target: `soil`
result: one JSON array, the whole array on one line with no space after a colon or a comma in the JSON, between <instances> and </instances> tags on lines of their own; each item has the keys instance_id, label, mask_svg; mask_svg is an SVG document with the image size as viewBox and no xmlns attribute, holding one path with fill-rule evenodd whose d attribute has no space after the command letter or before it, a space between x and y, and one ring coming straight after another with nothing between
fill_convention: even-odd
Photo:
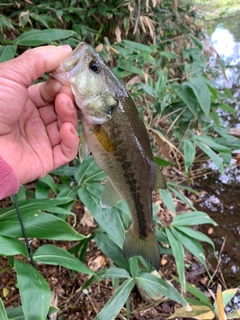
<instances>
[{"instance_id":1,"label":"soil","mask_svg":"<svg viewBox=\"0 0 240 320\"><path fill-rule=\"evenodd\" d=\"M114 292L114 290L110 279L103 280L99 283L94 282L85 290L81 290L82 285L89 279L89 275L73 272L60 266L40 265L37 264L37 268L48 282L52 291L52 304L60 310L56 315L51 317L52 320L93 320L110 298ZM165 300L164 298L156 302L150 301L135 287L131 294L130 299L131 315L128 319L126 309L122 308L117 320L123 319L138 320L159 320L168 318L180 305L171 301ZM0 257L0 294L6 308L18 306L21 304L19 292L16 286L16 275L14 270L10 265L7 257ZM207 293L206 283L208 279L205 273L205 269L195 260L191 254L187 253L186 258L186 262L189 266L187 270L187 281L194 284L203 291ZM95 242L91 240L84 261L88 267L95 271L108 267L110 263L109 259L100 251ZM88 235L92 233L97 227L93 221L87 224L82 222L85 210L80 202L76 200L72 211L76 213L77 221L75 228L81 234ZM161 273L163 278L168 279L172 279L171 275L176 275L176 267L172 255L161 255ZM65 249L69 249L76 244L74 242L50 241L35 239L31 239L31 246L34 251L42 244L50 243L55 244ZM160 218L163 224L168 224L172 216L165 211L160 214ZM10 204L10 200L0 201L0 207L6 207ZM183 204L178 202L177 207L178 211L183 211ZM17 259L23 259L20 255Z\"/></svg>"}]
</instances>

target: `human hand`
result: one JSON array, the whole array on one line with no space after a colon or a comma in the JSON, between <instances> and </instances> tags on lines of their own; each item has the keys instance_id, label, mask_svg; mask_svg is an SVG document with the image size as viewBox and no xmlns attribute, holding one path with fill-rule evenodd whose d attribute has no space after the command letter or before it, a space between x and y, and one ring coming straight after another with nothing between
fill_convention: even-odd
<instances>
[{"instance_id":1,"label":"human hand","mask_svg":"<svg viewBox=\"0 0 240 320\"><path fill-rule=\"evenodd\" d=\"M76 110L74 106L73 98L70 88L64 86L55 79L49 78L47 81L32 85L32 83L44 74L56 68L71 52L71 48L68 46L57 47L53 46L45 46L29 50L18 57L14 59L0 64L0 155L14 170L21 184L27 183L43 176L58 167L72 160L76 155L78 147L79 139L77 132L78 122Z\"/></svg>"}]
</instances>

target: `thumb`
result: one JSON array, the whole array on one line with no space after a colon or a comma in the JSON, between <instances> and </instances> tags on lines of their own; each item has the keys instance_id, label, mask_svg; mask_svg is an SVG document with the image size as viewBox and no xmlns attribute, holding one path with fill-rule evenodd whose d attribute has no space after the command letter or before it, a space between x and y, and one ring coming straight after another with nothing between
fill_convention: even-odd
<instances>
[{"instance_id":1,"label":"thumb","mask_svg":"<svg viewBox=\"0 0 240 320\"><path fill-rule=\"evenodd\" d=\"M18 57L12 60L2 63L1 66L0 77L2 74L6 78L24 86L28 87L36 80L40 77L46 72L48 72L58 67L61 62L70 54L72 50L70 46L66 45L62 46L58 46L48 45L31 49L26 51Z\"/></svg>"}]
</instances>

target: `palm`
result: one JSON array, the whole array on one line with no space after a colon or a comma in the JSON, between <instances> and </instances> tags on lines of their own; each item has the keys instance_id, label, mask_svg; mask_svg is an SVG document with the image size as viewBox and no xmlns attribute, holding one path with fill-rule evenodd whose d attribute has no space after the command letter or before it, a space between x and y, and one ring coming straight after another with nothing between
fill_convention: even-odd
<instances>
[{"instance_id":1,"label":"palm","mask_svg":"<svg viewBox=\"0 0 240 320\"><path fill-rule=\"evenodd\" d=\"M61 87L61 84L55 80L51 79L46 82L31 86L28 88L19 81L19 72L13 75L4 74L4 69L0 77L0 151L1 157L12 166L21 183L25 183L36 179L43 176L48 172L69 161L74 157L77 151L78 139L75 129L77 128L77 118L76 111L73 105L68 88ZM60 88L62 92L58 95Z\"/></svg>"}]
</instances>

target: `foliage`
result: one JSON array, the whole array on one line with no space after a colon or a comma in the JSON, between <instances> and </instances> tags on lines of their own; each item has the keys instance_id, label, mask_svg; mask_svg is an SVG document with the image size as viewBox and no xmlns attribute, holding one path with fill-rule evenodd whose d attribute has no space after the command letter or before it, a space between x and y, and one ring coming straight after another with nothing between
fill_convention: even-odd
<instances>
[{"instance_id":1,"label":"foliage","mask_svg":"<svg viewBox=\"0 0 240 320\"><path fill-rule=\"evenodd\" d=\"M0 62L6 61L28 48L46 44L68 43L74 48L79 41L85 40L95 46L112 68L113 72L125 83L136 101L148 129L154 139L153 147L156 157L156 162L164 166L175 165L180 172L184 171L187 177L192 178L192 165L201 153L210 158L221 173L230 163L232 149L239 148L239 141L229 134L217 112L218 107L233 114L236 112L224 103L226 97L232 98L229 91L219 92L212 78L217 70L209 67L209 59L204 53L201 37L201 27L197 20L198 14L192 7L190 1L174 2L153 0L151 4L139 1L90 1L75 1L66 2L56 1L46 2L41 1L27 2L4 1L1 8L0 28L4 36L0 41ZM124 261L121 249L126 229L130 226L131 220L127 206L123 201L112 209L100 208L100 196L103 189L102 181L107 177L95 164L90 156L81 164L76 160L71 164L55 170L52 174L59 177L57 184L50 174L37 182L35 192L27 194L22 186L17 196L20 210L28 236L48 239L76 241L76 246L68 252L54 245L42 245L33 254L36 263L58 264L75 272L81 272L92 275L82 289L86 289L92 282L111 277L115 290L112 297L98 315L97 320L115 318L128 298L135 284L153 299L171 299L180 303L188 311L189 305L185 296L186 291L192 292L186 283L184 263L185 250L189 250L205 267L206 263L202 246L199 241L207 242L215 248L210 239L201 233L192 229L191 225L207 223L215 224L205 213L197 211L183 193L190 188L168 181L168 189L159 191L164 205L173 217L169 225L162 225L158 217L158 206L154 207L154 219L161 252L174 255L179 279L181 295L171 283L161 278L160 274L152 274L150 266L139 256ZM22 307L5 311L0 300L0 313L2 319L14 319L13 313L30 320L32 310L42 310L34 319L43 319L47 313L51 312L48 285L38 272L26 262L27 250L20 239L22 235L14 207L0 210L0 255L9 256L9 264L16 269L18 285L22 300ZM74 201L79 198L98 223L98 228L92 235L86 236L80 235L66 221L67 215L73 215L71 211ZM95 274L83 263L87 246L92 236L102 252L112 260L112 266ZM174 196L193 211L177 215L174 204ZM29 301L29 296L24 289L33 280L34 301ZM23 256L22 261L12 257L19 254ZM209 303L201 304L213 310ZM51 191L52 198L48 198Z\"/></svg>"}]
</instances>

